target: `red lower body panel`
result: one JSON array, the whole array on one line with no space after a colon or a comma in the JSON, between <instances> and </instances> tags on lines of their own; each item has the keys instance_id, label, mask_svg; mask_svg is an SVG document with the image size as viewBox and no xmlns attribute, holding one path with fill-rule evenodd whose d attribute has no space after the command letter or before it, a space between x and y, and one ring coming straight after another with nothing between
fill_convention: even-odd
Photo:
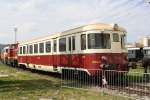
<instances>
[{"instance_id":1,"label":"red lower body panel","mask_svg":"<svg viewBox=\"0 0 150 100\"><path fill-rule=\"evenodd\" d=\"M101 62L102 64L101 57L103 56L107 57L107 59L109 64L113 64L119 66L114 70L122 70L124 71L128 70L127 66L124 65L127 65L127 58L126 60L127 54L115 53L106 54L102 53L97 53L99 54L75 54L69 55L71 54L57 55L30 55L22 56L18 56L18 62L21 63L29 64L42 65L49 66L60 67L64 67L79 68L88 69L86 70L91 69L101 69L100 66ZM90 70L89 71L92 75L93 71Z\"/></svg>"}]
</instances>

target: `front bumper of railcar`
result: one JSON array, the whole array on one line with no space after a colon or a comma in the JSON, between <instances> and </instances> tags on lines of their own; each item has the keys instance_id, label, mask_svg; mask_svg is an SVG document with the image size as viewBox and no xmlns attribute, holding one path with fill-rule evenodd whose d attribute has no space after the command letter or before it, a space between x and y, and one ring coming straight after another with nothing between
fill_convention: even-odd
<instances>
[{"instance_id":1,"label":"front bumper of railcar","mask_svg":"<svg viewBox=\"0 0 150 100\"><path fill-rule=\"evenodd\" d=\"M107 58L108 57L103 57L102 55L101 60L102 61L100 65L100 69L105 70L110 70L123 71L128 71L129 70L128 63L127 59L125 58L123 58L121 63L117 63L111 64L113 63L110 64Z\"/></svg>"}]
</instances>

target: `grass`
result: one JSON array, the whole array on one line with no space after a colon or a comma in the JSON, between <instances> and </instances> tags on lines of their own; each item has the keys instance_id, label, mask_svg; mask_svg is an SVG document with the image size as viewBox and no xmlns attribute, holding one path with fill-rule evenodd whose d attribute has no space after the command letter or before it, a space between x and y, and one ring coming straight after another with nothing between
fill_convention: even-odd
<instances>
[{"instance_id":1,"label":"grass","mask_svg":"<svg viewBox=\"0 0 150 100\"><path fill-rule=\"evenodd\" d=\"M126 98L116 96L112 96L104 93L90 91L78 89L66 88L61 88L61 79L57 77L53 77L49 75L43 75L35 73L33 73L29 71L25 71L18 69L6 66L7 65L0 64L0 74L6 74L10 76L6 77L0 77L0 100L39 100L40 98L44 98L48 99L52 98L52 100L129 100Z\"/></svg>"},{"instance_id":2,"label":"grass","mask_svg":"<svg viewBox=\"0 0 150 100\"><path fill-rule=\"evenodd\" d=\"M129 73L130 75L135 74L139 73L137 74L141 75L142 75L143 72L144 74L144 68L139 66L135 69L130 68Z\"/></svg>"},{"instance_id":3,"label":"grass","mask_svg":"<svg viewBox=\"0 0 150 100\"><path fill-rule=\"evenodd\" d=\"M149 82L150 80L149 76L150 76L149 72L150 74L149 70L150 72L150 69L148 69L148 73L146 74L144 74L144 68L139 66L135 69L133 69L131 68L128 74L128 81L132 83L135 82L133 83L138 83Z\"/></svg>"}]
</instances>

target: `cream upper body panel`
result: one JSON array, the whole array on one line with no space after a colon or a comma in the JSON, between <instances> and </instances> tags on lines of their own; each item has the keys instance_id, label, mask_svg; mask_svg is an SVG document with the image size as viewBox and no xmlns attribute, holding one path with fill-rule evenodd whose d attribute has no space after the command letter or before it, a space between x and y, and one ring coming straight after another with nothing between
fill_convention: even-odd
<instances>
[{"instance_id":1,"label":"cream upper body panel","mask_svg":"<svg viewBox=\"0 0 150 100\"><path fill-rule=\"evenodd\" d=\"M120 37L120 35L126 35L126 33L127 33L125 29L121 27L116 24L110 24L98 23L96 24L92 24L79 27L72 29L62 32L53 34L48 36L36 38L31 40L23 41L19 43L19 47L26 45L31 45L29 44L34 45L32 44L43 42L50 41L56 39L57 37L57 40L62 37L66 37L68 38L70 36L76 36L77 41L76 42L76 50L71 53L94 53L92 52L99 53L101 52L106 53L120 53L124 52L127 53L127 50L125 49L121 49L121 44L118 44L121 42L115 43L114 43L112 38L113 38L111 34L116 33L118 33ZM80 47L79 42L81 45L80 37L81 34L88 34L91 33L105 33L103 34L108 33L110 34L111 44L111 49L88 49L88 48L85 50L81 50L81 46ZM70 52L67 51L68 49L68 44L67 46L66 52L63 53L65 54ZM57 45L58 46L57 51L59 51L59 46ZM59 52L56 54L58 54L63 52ZM68 40L67 38L66 40ZM52 42L52 43L53 44L53 41ZM52 47L54 46L52 45ZM57 43L58 45L58 42Z\"/></svg>"},{"instance_id":2,"label":"cream upper body panel","mask_svg":"<svg viewBox=\"0 0 150 100\"><path fill-rule=\"evenodd\" d=\"M86 25L76 28L72 29L62 32L58 33L54 33L54 34L43 37L41 37L25 41L20 42L20 44L26 44L35 42L40 41L41 41L45 40L59 37L71 34L79 33L89 31L95 30L99 30L104 32L107 31L121 32L126 33L126 30L123 28L119 26L117 26L117 30L115 31L114 29L114 25L116 24L108 24L102 23L99 23L95 24Z\"/></svg>"}]
</instances>

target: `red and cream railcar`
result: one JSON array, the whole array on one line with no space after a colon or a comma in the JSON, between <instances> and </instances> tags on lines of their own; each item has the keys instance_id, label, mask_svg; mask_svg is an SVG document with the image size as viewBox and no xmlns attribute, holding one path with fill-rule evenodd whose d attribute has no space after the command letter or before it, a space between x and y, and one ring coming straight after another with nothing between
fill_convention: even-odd
<instances>
[{"instance_id":1,"label":"red and cream railcar","mask_svg":"<svg viewBox=\"0 0 150 100\"><path fill-rule=\"evenodd\" d=\"M22 42L19 44L19 48L18 61L19 65L23 65L29 68L34 69L61 73L63 69L68 70L73 70L85 72L90 75L94 75L96 73L90 69L101 69L105 67L109 70L121 70L126 71L128 70L127 61L127 49L125 48L126 36L126 29L122 28L116 24L105 24L99 23L97 24L93 24L87 25L73 29L59 33L49 36L28 41Z\"/></svg>"}]
</instances>

